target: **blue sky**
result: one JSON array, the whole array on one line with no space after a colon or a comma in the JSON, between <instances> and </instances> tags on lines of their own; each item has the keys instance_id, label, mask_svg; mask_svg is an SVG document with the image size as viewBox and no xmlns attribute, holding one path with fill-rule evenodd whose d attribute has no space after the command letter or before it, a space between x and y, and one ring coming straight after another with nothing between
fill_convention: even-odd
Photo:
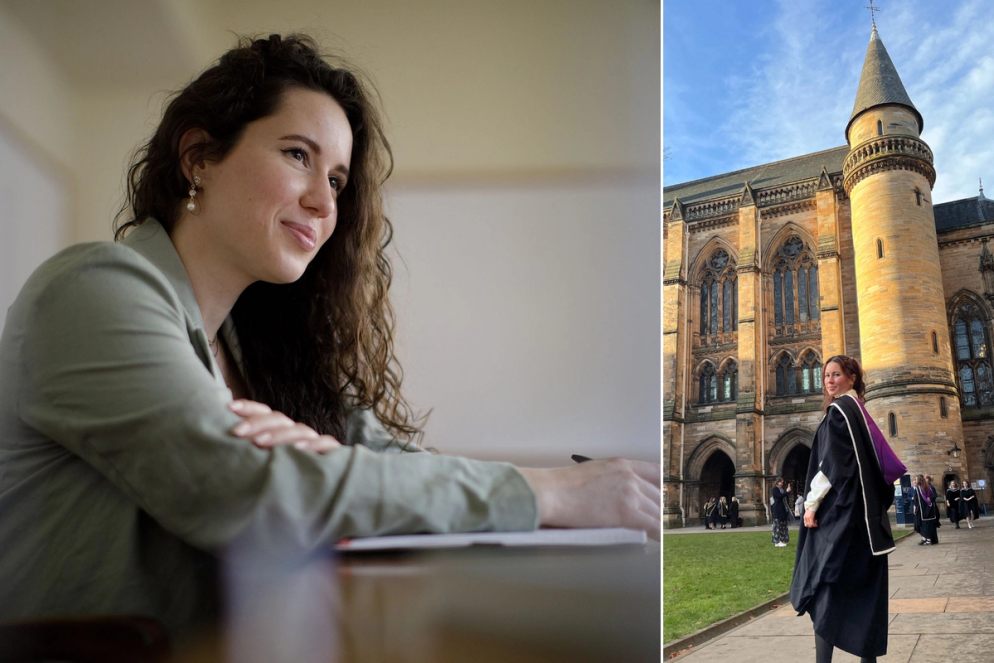
<instances>
[{"instance_id":1,"label":"blue sky","mask_svg":"<svg viewBox=\"0 0 994 663\"><path fill-rule=\"evenodd\" d=\"M871 29L868 0L664 0L663 37L663 141L668 159L664 162L664 185L675 184L844 145L844 130L851 114ZM937 176L932 200L942 202L978 195L978 176L986 179L986 195L994 199L994 3L987 0L882 0L876 26L911 98L924 118L923 140L933 149Z\"/></svg>"}]
</instances>

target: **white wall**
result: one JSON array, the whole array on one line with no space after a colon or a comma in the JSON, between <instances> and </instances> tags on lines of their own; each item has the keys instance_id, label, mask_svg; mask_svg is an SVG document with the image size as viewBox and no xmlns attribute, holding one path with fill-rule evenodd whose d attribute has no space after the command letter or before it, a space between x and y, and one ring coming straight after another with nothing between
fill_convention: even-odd
<instances>
[{"instance_id":1,"label":"white wall","mask_svg":"<svg viewBox=\"0 0 994 663\"><path fill-rule=\"evenodd\" d=\"M26 279L37 265L72 241L72 181L69 166L72 162L73 107L72 96L57 68L39 45L2 11L0 6L0 332L5 320L7 310Z\"/></svg>"},{"instance_id":2,"label":"white wall","mask_svg":"<svg viewBox=\"0 0 994 663\"><path fill-rule=\"evenodd\" d=\"M445 452L483 458L501 458L538 466L568 464L571 452L599 458L618 455L658 461L660 433L659 326L659 182L650 178L587 180L559 183L400 187L390 188L389 211L395 226L395 281L393 297L398 316L398 355L405 370L405 393L416 409L434 408L426 428L425 444Z\"/></svg>"}]
</instances>

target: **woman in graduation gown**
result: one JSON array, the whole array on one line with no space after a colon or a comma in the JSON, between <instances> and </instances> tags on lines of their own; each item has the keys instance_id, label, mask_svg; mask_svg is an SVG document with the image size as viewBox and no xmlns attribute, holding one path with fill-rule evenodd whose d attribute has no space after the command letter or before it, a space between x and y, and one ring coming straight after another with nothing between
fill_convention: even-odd
<instances>
[{"instance_id":1,"label":"woman in graduation gown","mask_svg":"<svg viewBox=\"0 0 994 663\"><path fill-rule=\"evenodd\" d=\"M923 539L918 545L938 544L937 527L939 514L938 506L932 497L932 493L923 475L918 474L917 485L913 498L915 511L920 523L920 533Z\"/></svg>"},{"instance_id":2,"label":"woman in graduation gown","mask_svg":"<svg viewBox=\"0 0 994 663\"><path fill-rule=\"evenodd\" d=\"M888 567L886 555L895 548L887 513L895 494L891 483L906 471L861 403L865 388L863 372L857 361L845 356L834 356L826 362L824 373L825 415L814 437L805 487L804 526L800 528L790 600L798 615L809 614L814 624L817 663L830 663L835 646L860 658L863 663L872 663L887 650Z\"/></svg>"},{"instance_id":3,"label":"woman in graduation gown","mask_svg":"<svg viewBox=\"0 0 994 663\"><path fill-rule=\"evenodd\" d=\"M729 512L728 503L725 496L722 495L718 504L718 521L720 524L721 529L725 529L728 522Z\"/></svg>"},{"instance_id":4,"label":"woman in graduation gown","mask_svg":"<svg viewBox=\"0 0 994 663\"><path fill-rule=\"evenodd\" d=\"M958 488L956 481L951 481L946 491L945 495L946 513L951 523L955 525L957 529L960 529L959 520L960 520L959 509L960 491Z\"/></svg>"},{"instance_id":5,"label":"woman in graduation gown","mask_svg":"<svg viewBox=\"0 0 994 663\"><path fill-rule=\"evenodd\" d=\"M784 490L784 480L778 477L772 490L771 510L774 522L773 529L772 541L776 547L786 547L789 542L789 533L788 522L791 516L792 506L790 502L790 489Z\"/></svg>"},{"instance_id":6,"label":"woman in graduation gown","mask_svg":"<svg viewBox=\"0 0 994 663\"><path fill-rule=\"evenodd\" d=\"M704 506L704 516L706 529L710 530L714 529L714 525L716 514L716 505L715 498L713 495Z\"/></svg>"},{"instance_id":7,"label":"woman in graduation gown","mask_svg":"<svg viewBox=\"0 0 994 663\"><path fill-rule=\"evenodd\" d=\"M731 499L730 508L729 507L730 513L729 517L730 519L732 528L738 528L739 510L739 503L736 496L733 495Z\"/></svg>"},{"instance_id":8,"label":"woman in graduation gown","mask_svg":"<svg viewBox=\"0 0 994 663\"><path fill-rule=\"evenodd\" d=\"M974 528L973 520L979 517L979 510L978 503L975 492L970 486L969 481L964 481L960 493L960 512L961 518L966 520L970 529Z\"/></svg>"}]
</instances>

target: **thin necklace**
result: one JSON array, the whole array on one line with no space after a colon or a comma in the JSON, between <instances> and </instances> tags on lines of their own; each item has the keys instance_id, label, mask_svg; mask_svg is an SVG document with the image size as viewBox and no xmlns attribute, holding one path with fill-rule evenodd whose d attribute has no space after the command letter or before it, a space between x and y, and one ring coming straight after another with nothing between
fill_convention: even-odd
<instances>
[{"instance_id":1,"label":"thin necklace","mask_svg":"<svg viewBox=\"0 0 994 663\"><path fill-rule=\"evenodd\" d=\"M219 351L219 346L216 334L213 340L209 340L209 345L211 349L212 353L215 358L218 357Z\"/></svg>"}]
</instances>

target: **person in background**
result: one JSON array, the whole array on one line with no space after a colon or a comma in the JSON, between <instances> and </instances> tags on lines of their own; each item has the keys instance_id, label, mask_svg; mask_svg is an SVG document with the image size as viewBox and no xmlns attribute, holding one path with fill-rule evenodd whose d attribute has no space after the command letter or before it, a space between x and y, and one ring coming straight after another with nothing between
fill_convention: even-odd
<instances>
[{"instance_id":1,"label":"person in background","mask_svg":"<svg viewBox=\"0 0 994 663\"><path fill-rule=\"evenodd\" d=\"M713 530L716 516L717 505L715 496L712 496L705 505L703 510L706 529Z\"/></svg>"},{"instance_id":2,"label":"person in background","mask_svg":"<svg viewBox=\"0 0 994 663\"><path fill-rule=\"evenodd\" d=\"M914 499L916 513L920 519L920 532L922 539L918 545L933 545L938 544L937 526L938 518L938 510L937 505L932 497L932 492L925 479L924 475L918 474L917 479L917 486Z\"/></svg>"},{"instance_id":3,"label":"person in background","mask_svg":"<svg viewBox=\"0 0 994 663\"><path fill-rule=\"evenodd\" d=\"M803 489L799 489L798 494L795 501L795 509L798 519L803 520L804 510L804 500Z\"/></svg>"},{"instance_id":4,"label":"person in background","mask_svg":"<svg viewBox=\"0 0 994 663\"><path fill-rule=\"evenodd\" d=\"M916 506L917 504L916 497L919 491L918 477L917 475L912 477L911 484L911 501L914 519L914 532L920 535L920 540L922 544L926 540L922 534L921 521L921 513Z\"/></svg>"},{"instance_id":5,"label":"person in background","mask_svg":"<svg viewBox=\"0 0 994 663\"><path fill-rule=\"evenodd\" d=\"M945 494L946 514L950 521L958 529L960 529L959 521L960 519L959 509L960 491L955 480L951 480Z\"/></svg>"},{"instance_id":6,"label":"person in background","mask_svg":"<svg viewBox=\"0 0 994 663\"><path fill-rule=\"evenodd\" d=\"M736 496L732 495L729 510L729 516L731 524L731 528L737 528L739 525L739 503Z\"/></svg>"},{"instance_id":7,"label":"person in background","mask_svg":"<svg viewBox=\"0 0 994 663\"><path fill-rule=\"evenodd\" d=\"M807 472L804 526L800 529L789 601L800 616L808 612L814 624L816 663L830 663L836 646L860 658L861 663L875 663L876 657L887 654L888 606L888 567L886 555L895 549L887 512L894 500L893 481L906 471L861 403L865 392L864 373L855 358L835 356L826 361L823 375L825 415L815 434Z\"/></svg>"},{"instance_id":8,"label":"person in background","mask_svg":"<svg viewBox=\"0 0 994 663\"><path fill-rule=\"evenodd\" d=\"M718 521L720 525L720 529L725 529L728 522L729 514L729 510L728 503L725 496L722 495L718 504Z\"/></svg>"},{"instance_id":9,"label":"person in background","mask_svg":"<svg viewBox=\"0 0 994 663\"><path fill-rule=\"evenodd\" d=\"M789 534L788 523L790 510L792 505L788 503L790 496L790 488L784 489L784 481L782 477L777 477L775 484L772 490L772 506L773 528L772 541L775 547L786 547L789 542Z\"/></svg>"},{"instance_id":10,"label":"person in background","mask_svg":"<svg viewBox=\"0 0 994 663\"><path fill-rule=\"evenodd\" d=\"M929 475L925 475L925 482L929 489L933 503L935 504L936 512L936 527L937 529L941 527L941 513L939 507L940 501L938 498L938 492L932 482L932 477Z\"/></svg>"},{"instance_id":11,"label":"person in background","mask_svg":"<svg viewBox=\"0 0 994 663\"><path fill-rule=\"evenodd\" d=\"M969 481L963 481L962 487L960 491L960 511L961 519L966 519L969 529L974 529L973 523L974 519L979 517L979 510L978 503L975 492L971 487Z\"/></svg>"}]
</instances>

